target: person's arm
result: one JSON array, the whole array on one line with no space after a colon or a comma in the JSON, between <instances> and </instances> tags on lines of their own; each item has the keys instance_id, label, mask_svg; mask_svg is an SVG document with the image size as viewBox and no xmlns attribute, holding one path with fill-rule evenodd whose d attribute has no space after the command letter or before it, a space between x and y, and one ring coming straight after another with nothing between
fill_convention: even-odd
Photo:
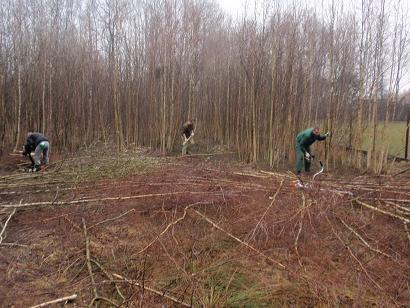
<instances>
[{"instance_id":1,"label":"person's arm","mask_svg":"<svg viewBox=\"0 0 410 308\"><path fill-rule=\"evenodd\" d=\"M315 139L319 141L323 141L324 140L330 135L330 131L329 130L326 134L322 135L317 135Z\"/></svg>"},{"instance_id":2,"label":"person's arm","mask_svg":"<svg viewBox=\"0 0 410 308\"><path fill-rule=\"evenodd\" d=\"M31 149L30 144L27 144L23 146L23 156L28 156L28 157L30 160L33 168L35 165L35 163L33 158L31 154Z\"/></svg>"},{"instance_id":3,"label":"person's arm","mask_svg":"<svg viewBox=\"0 0 410 308\"><path fill-rule=\"evenodd\" d=\"M34 159L32 157L31 153L28 153L28 156L32 164L32 167L36 166L35 165Z\"/></svg>"},{"instance_id":4,"label":"person's arm","mask_svg":"<svg viewBox=\"0 0 410 308\"><path fill-rule=\"evenodd\" d=\"M184 133L184 137L185 139L184 144L186 144L190 139L191 141L191 139L194 135L192 131L191 132L191 133L189 137L187 139Z\"/></svg>"},{"instance_id":5,"label":"person's arm","mask_svg":"<svg viewBox=\"0 0 410 308\"><path fill-rule=\"evenodd\" d=\"M31 153L33 146L33 137L31 134L27 139L25 145L23 147L23 156L29 155Z\"/></svg>"}]
</instances>

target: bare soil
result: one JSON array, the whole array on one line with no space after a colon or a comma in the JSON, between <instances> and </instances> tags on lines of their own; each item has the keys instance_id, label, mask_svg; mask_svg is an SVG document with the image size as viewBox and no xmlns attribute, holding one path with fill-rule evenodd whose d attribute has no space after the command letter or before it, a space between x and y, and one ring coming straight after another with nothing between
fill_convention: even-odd
<instances>
[{"instance_id":1,"label":"bare soil","mask_svg":"<svg viewBox=\"0 0 410 308\"><path fill-rule=\"evenodd\" d=\"M195 155L184 157L163 157L152 155L143 149L114 156L90 151L68 158L54 155L52 165L45 171L33 174L22 171L24 159L15 155L0 158L0 232L4 230L0 248L0 307L26 307L74 294L79 296L70 306L96 305L101 307L124 306L134 307L193 306L217 307L226 306L267 306L271 307L296 306L410 306L410 189L409 172L393 176L337 176L324 172L309 189L296 188L293 174L284 172L266 172L235 161L229 154Z\"/></svg>"}]
</instances>

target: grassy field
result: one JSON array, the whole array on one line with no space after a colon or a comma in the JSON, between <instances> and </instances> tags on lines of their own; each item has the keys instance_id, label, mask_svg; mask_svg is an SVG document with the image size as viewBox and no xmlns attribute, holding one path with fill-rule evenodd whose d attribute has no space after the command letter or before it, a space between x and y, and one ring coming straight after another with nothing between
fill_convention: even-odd
<instances>
[{"instance_id":1,"label":"grassy field","mask_svg":"<svg viewBox=\"0 0 410 308\"><path fill-rule=\"evenodd\" d=\"M406 122L402 121L397 122L389 123L385 131L385 136L381 136L384 123L380 123L377 128L377 132L376 147L377 149L381 150L387 147L390 155L392 155L400 157L404 157L405 143ZM363 144L362 149L367 151L371 145L372 132L372 128L368 127L365 132Z\"/></svg>"}]
</instances>

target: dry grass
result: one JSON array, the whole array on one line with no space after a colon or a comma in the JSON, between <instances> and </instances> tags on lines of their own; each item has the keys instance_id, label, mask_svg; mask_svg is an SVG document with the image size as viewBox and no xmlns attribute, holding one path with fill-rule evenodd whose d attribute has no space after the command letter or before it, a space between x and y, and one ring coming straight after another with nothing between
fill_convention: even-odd
<instances>
[{"instance_id":1,"label":"dry grass","mask_svg":"<svg viewBox=\"0 0 410 308\"><path fill-rule=\"evenodd\" d=\"M0 306L27 306L78 293L78 305L123 306L187 305L210 307L233 306L332 306L409 305L410 242L406 220L410 219L410 189L407 173L392 177L365 177L338 179L324 174L315 190L297 190L289 174L259 172L239 163L226 161L223 157L158 158L141 151L116 156L87 154L78 159L69 159L55 163L47 172L33 175L10 170L1 176L0 195L2 199L0 208L2 227L12 212L6 205L22 203L31 205L18 209L9 220L0 249L0 275L6 279L0 292ZM353 197L339 192L347 190L353 193ZM145 198L130 198L143 194ZM274 201L268 198L276 194Z\"/></svg>"}]
</instances>

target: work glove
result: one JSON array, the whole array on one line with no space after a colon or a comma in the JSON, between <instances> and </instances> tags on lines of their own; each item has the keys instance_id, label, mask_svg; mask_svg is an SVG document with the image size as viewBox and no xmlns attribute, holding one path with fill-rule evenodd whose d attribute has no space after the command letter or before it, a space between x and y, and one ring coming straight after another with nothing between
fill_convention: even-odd
<instances>
[{"instance_id":1,"label":"work glove","mask_svg":"<svg viewBox=\"0 0 410 308\"><path fill-rule=\"evenodd\" d=\"M327 133L326 132L324 136L327 137L331 135L331 133L329 130Z\"/></svg>"},{"instance_id":2,"label":"work glove","mask_svg":"<svg viewBox=\"0 0 410 308\"><path fill-rule=\"evenodd\" d=\"M311 158L311 153L310 155L307 151L305 154L305 159L307 160L311 160L312 156Z\"/></svg>"}]
</instances>

